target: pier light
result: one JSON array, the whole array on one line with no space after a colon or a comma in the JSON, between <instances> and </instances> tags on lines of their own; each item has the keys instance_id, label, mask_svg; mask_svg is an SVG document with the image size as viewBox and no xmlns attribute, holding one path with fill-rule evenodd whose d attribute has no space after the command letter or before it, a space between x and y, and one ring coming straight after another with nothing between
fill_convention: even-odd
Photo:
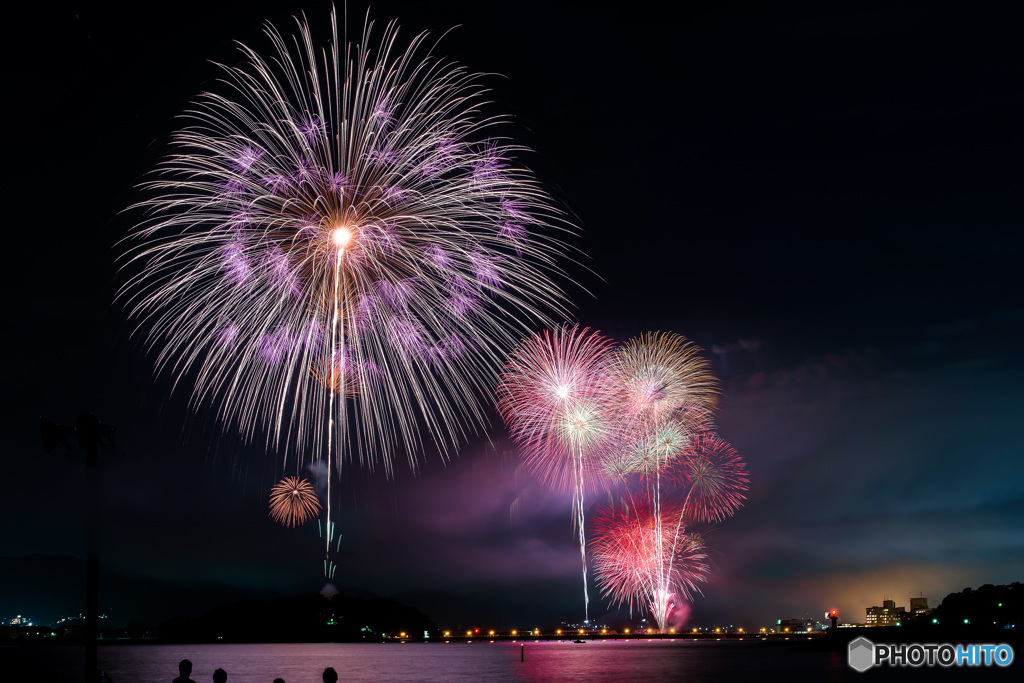
<instances>
[{"instance_id":1,"label":"pier light","mask_svg":"<svg viewBox=\"0 0 1024 683\"><path fill-rule=\"evenodd\" d=\"M629 634L630 630L630 629L627 628L623 630L625 634Z\"/></svg>"},{"instance_id":2,"label":"pier light","mask_svg":"<svg viewBox=\"0 0 1024 683\"><path fill-rule=\"evenodd\" d=\"M560 635L562 634L562 630L561 629L557 629L556 631L556 635Z\"/></svg>"},{"instance_id":3,"label":"pier light","mask_svg":"<svg viewBox=\"0 0 1024 683\"><path fill-rule=\"evenodd\" d=\"M579 634L583 634L585 633L584 629L579 629Z\"/></svg>"},{"instance_id":4,"label":"pier light","mask_svg":"<svg viewBox=\"0 0 1024 683\"><path fill-rule=\"evenodd\" d=\"M512 636L516 636L517 634L517 630L512 630L511 633Z\"/></svg>"},{"instance_id":5,"label":"pier light","mask_svg":"<svg viewBox=\"0 0 1024 683\"><path fill-rule=\"evenodd\" d=\"M495 631L494 630L490 630L489 633L490 636L494 636L495 635Z\"/></svg>"},{"instance_id":6,"label":"pier light","mask_svg":"<svg viewBox=\"0 0 1024 683\"><path fill-rule=\"evenodd\" d=\"M534 629L534 635L539 635L539 629Z\"/></svg>"},{"instance_id":7,"label":"pier light","mask_svg":"<svg viewBox=\"0 0 1024 683\"><path fill-rule=\"evenodd\" d=\"M400 634L400 638L406 638L406 632L401 632Z\"/></svg>"},{"instance_id":8,"label":"pier light","mask_svg":"<svg viewBox=\"0 0 1024 683\"><path fill-rule=\"evenodd\" d=\"M471 636L473 631L467 630L466 634L467 636Z\"/></svg>"},{"instance_id":9,"label":"pier light","mask_svg":"<svg viewBox=\"0 0 1024 683\"><path fill-rule=\"evenodd\" d=\"M674 634L675 633L675 629L673 628L670 629L670 634Z\"/></svg>"},{"instance_id":10,"label":"pier light","mask_svg":"<svg viewBox=\"0 0 1024 683\"><path fill-rule=\"evenodd\" d=\"M445 637L450 637L450 631L445 631L444 634Z\"/></svg>"}]
</instances>

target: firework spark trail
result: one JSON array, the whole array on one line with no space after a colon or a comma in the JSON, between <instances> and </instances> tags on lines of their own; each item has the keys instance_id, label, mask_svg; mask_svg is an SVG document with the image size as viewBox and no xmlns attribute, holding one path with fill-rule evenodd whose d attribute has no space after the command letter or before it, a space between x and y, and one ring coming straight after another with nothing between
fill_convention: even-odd
<instances>
[{"instance_id":1,"label":"firework spark trail","mask_svg":"<svg viewBox=\"0 0 1024 683\"><path fill-rule=\"evenodd\" d=\"M331 449L334 431L333 427L335 394L335 383L332 375L330 382L329 408L328 412L329 428L327 432L327 452L326 463L327 467L326 500L326 518L327 532L325 536L325 575L329 578L333 578L334 566L330 559L330 546L333 539L333 531L331 523ZM339 295L341 276L341 267L344 250L344 245L339 245L335 261L333 294L334 304L331 325L331 348L333 354L337 341L337 327L341 303ZM344 372L338 372L338 381L341 385L342 396L344 396ZM335 235L345 235L340 231L347 230L343 227L337 227L332 235L332 239ZM335 368L335 360L332 355L330 367ZM342 346L342 359L344 349Z\"/></svg>"},{"instance_id":2,"label":"firework spark trail","mask_svg":"<svg viewBox=\"0 0 1024 683\"><path fill-rule=\"evenodd\" d=\"M328 460L328 485L348 461L393 472L394 458L403 453L414 470L426 436L442 454L488 423L481 399L490 395L509 351L535 328L569 318L568 301L556 283L567 279L560 265L567 251L561 238L575 230L517 156L525 151L494 132L506 119L483 113L490 106L480 76L434 57L423 33L402 49L396 24L390 23L378 35L368 20L357 43L348 43L332 10L332 39L319 48L303 16L290 36L268 25L269 57L242 45L243 64L225 67L215 92L203 93L184 116L188 123L171 138L172 153L141 187L148 197L134 207L143 213L122 267L130 272L119 294L159 372L172 375L175 388L191 385L192 406L212 405L225 429L237 429L248 442L260 436L289 463ZM324 536L334 537L329 518Z\"/></svg>"},{"instance_id":3,"label":"firework spark trail","mask_svg":"<svg viewBox=\"0 0 1024 683\"><path fill-rule=\"evenodd\" d=\"M602 371L612 344L599 333L577 327L560 327L530 338L512 354L501 377L497 392L498 408L525 456L527 467L555 489L571 491L573 496L573 518L579 537L584 591L585 618L589 619L584 501L588 489L599 483L598 472L594 460L607 446L614 433L610 419L610 393Z\"/></svg>"}]
</instances>

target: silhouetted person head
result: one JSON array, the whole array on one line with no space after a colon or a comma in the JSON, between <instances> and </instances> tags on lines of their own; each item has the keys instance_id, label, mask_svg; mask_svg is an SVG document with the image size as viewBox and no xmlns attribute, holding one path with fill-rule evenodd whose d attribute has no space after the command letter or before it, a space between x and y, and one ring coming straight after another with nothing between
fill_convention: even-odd
<instances>
[{"instance_id":1,"label":"silhouetted person head","mask_svg":"<svg viewBox=\"0 0 1024 683\"><path fill-rule=\"evenodd\" d=\"M322 679L324 683L337 683L338 679L338 675L332 667L329 667L324 670L323 674Z\"/></svg>"},{"instance_id":2,"label":"silhouetted person head","mask_svg":"<svg viewBox=\"0 0 1024 683\"><path fill-rule=\"evenodd\" d=\"M226 683L227 679L226 671L221 668L219 668L214 671L213 675L213 679L214 683Z\"/></svg>"},{"instance_id":3,"label":"silhouetted person head","mask_svg":"<svg viewBox=\"0 0 1024 683\"><path fill-rule=\"evenodd\" d=\"M178 666L180 675L171 683L195 683L189 678L193 668L192 662L186 658L180 661Z\"/></svg>"},{"instance_id":4,"label":"silhouetted person head","mask_svg":"<svg viewBox=\"0 0 1024 683\"><path fill-rule=\"evenodd\" d=\"M274 683L287 683L281 678L275 678L273 682Z\"/></svg>"}]
</instances>

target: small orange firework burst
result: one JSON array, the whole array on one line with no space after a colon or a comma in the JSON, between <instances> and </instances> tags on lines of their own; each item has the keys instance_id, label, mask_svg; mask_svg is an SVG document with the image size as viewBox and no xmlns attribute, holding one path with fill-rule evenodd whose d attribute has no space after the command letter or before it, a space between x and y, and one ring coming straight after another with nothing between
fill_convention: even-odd
<instances>
[{"instance_id":1,"label":"small orange firework burst","mask_svg":"<svg viewBox=\"0 0 1024 683\"><path fill-rule=\"evenodd\" d=\"M321 507L314 489L309 481L296 477L286 477L271 489L270 500L270 517L288 528L300 525L318 513Z\"/></svg>"}]
</instances>

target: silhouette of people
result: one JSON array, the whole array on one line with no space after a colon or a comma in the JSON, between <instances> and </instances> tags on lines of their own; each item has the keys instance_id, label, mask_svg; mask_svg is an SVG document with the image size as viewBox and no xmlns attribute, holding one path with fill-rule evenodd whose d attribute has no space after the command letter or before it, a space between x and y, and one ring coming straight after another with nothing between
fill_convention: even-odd
<instances>
[{"instance_id":1,"label":"silhouette of people","mask_svg":"<svg viewBox=\"0 0 1024 683\"><path fill-rule=\"evenodd\" d=\"M226 683L227 679L227 673L221 668L219 668L214 671L213 675L213 679L214 683Z\"/></svg>"},{"instance_id":2,"label":"silhouette of people","mask_svg":"<svg viewBox=\"0 0 1024 683\"><path fill-rule=\"evenodd\" d=\"M273 682L274 683L287 683L281 678L275 678Z\"/></svg>"},{"instance_id":3,"label":"silhouette of people","mask_svg":"<svg viewBox=\"0 0 1024 683\"><path fill-rule=\"evenodd\" d=\"M195 683L190 677L193 666L191 661L187 659L184 659L180 661L178 666L180 675L171 682L173 683Z\"/></svg>"},{"instance_id":4,"label":"silhouette of people","mask_svg":"<svg viewBox=\"0 0 1024 683\"><path fill-rule=\"evenodd\" d=\"M338 679L338 675L332 667L328 667L323 671L322 679L324 683L337 683Z\"/></svg>"}]
</instances>

